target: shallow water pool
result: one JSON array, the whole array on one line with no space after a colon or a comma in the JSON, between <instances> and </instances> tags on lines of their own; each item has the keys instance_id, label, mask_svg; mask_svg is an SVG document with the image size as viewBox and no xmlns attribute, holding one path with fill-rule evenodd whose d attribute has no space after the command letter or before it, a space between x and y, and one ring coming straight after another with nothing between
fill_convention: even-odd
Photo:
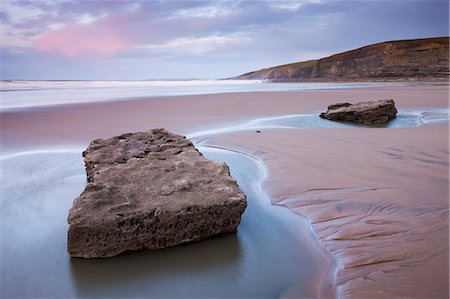
<instances>
[{"instance_id":1,"label":"shallow water pool","mask_svg":"<svg viewBox=\"0 0 450 299\"><path fill-rule=\"evenodd\" d=\"M0 166L4 175L1 191L1 290L2 298L59 298L84 297L95 298L106 297L201 298L248 297L277 298L289 291L304 297L317 295L318 277L325 277L324 289L332 290L334 266L329 264L332 259L316 241L308 223L302 218L285 208L272 206L258 184L265 176L264 168L254 160L241 154L215 149L201 148L204 155L213 159L226 162L231 168L231 172L247 196L248 206L243 215L237 234L229 234L207 240L158 251L145 251L108 259L71 259L66 252L67 225L66 218L72 202L84 188L86 179L81 151L41 151L15 155L0 159Z\"/></svg>"}]
</instances>

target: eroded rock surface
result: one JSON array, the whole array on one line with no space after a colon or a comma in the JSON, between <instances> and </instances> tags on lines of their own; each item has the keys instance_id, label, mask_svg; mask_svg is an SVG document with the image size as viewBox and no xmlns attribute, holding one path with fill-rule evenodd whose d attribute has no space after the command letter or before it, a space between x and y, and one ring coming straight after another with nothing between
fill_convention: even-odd
<instances>
[{"instance_id":1,"label":"eroded rock surface","mask_svg":"<svg viewBox=\"0 0 450 299\"><path fill-rule=\"evenodd\" d=\"M320 117L323 118L335 121L343 121L366 124L384 124L396 117L397 109L396 111L394 100L390 99L384 100L362 102L354 104L346 103L339 103L328 106L328 110L325 112L320 114Z\"/></svg>"},{"instance_id":2,"label":"eroded rock surface","mask_svg":"<svg viewBox=\"0 0 450 299\"><path fill-rule=\"evenodd\" d=\"M246 204L245 196L231 177L227 165L208 160L201 155L189 140L182 136L172 134L163 129L154 129L146 132L124 134L116 137L93 140L83 155L85 160L88 182L84 191L74 202L69 214L68 251L71 256L88 258L111 257L127 251L146 249L160 249L191 241L201 240L214 235L236 231Z\"/></svg>"}]
</instances>

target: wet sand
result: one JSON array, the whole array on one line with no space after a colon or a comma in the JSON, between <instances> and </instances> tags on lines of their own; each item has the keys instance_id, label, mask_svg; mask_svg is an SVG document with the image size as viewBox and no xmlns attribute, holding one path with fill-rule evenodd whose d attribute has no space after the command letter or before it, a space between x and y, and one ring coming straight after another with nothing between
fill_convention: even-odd
<instances>
[{"instance_id":1,"label":"wet sand","mask_svg":"<svg viewBox=\"0 0 450 299\"><path fill-rule=\"evenodd\" d=\"M367 88L338 90L315 90L294 92L235 93L206 95L157 97L145 99L130 99L122 101L82 104L71 104L4 112L0 112L1 136L0 150L5 153L51 146L69 146L74 143L78 144L81 142L87 145L90 140L132 131L140 131L162 126L175 133L186 134L197 131L222 127L250 120L256 117L317 112L321 111L330 103L342 101L356 101L387 98L394 98L399 108L448 107L447 99L448 87L442 86L428 87L401 87Z\"/></svg>"},{"instance_id":2,"label":"wet sand","mask_svg":"<svg viewBox=\"0 0 450 299\"><path fill-rule=\"evenodd\" d=\"M273 203L286 206L310 220L317 236L326 247L342 263L336 281L339 294L346 298L379 297L403 297L448 298L448 154L448 124L432 124L420 127L396 129L352 129L264 130L259 134L253 132L238 132L207 137L203 143L247 152L266 163L270 175L263 186ZM93 138L104 137L130 131L146 130L155 127L164 127L179 134L231 125L257 117L316 112L335 102L390 98L396 99L397 108L448 108L448 86L432 87L408 87L292 92L246 93L158 98L108 103L69 105L1 113L2 143L3 155L24 150L86 144Z\"/></svg>"},{"instance_id":3,"label":"wet sand","mask_svg":"<svg viewBox=\"0 0 450 299\"><path fill-rule=\"evenodd\" d=\"M271 174L264 186L274 204L286 206L309 219L317 236L341 263L341 268L337 274L337 287L343 298L376 298L387 297L448 298L448 232L448 150L447 127L443 125L430 125L421 127L404 129L358 129L276 130L262 131L259 135L253 132L215 136L209 143L222 144L248 152L262 159L267 164Z\"/></svg>"}]
</instances>

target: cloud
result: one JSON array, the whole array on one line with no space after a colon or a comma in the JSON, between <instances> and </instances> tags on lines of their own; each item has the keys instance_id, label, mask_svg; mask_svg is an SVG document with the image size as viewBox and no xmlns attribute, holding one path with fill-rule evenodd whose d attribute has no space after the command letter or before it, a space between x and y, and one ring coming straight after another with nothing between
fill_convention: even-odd
<instances>
[{"instance_id":1,"label":"cloud","mask_svg":"<svg viewBox=\"0 0 450 299\"><path fill-rule=\"evenodd\" d=\"M239 8L238 6L238 2L225 2L223 3L219 2L214 5L210 5L177 10L168 18L217 18L226 17L230 15L235 14Z\"/></svg>"},{"instance_id":2,"label":"cloud","mask_svg":"<svg viewBox=\"0 0 450 299\"><path fill-rule=\"evenodd\" d=\"M3 52L2 60L3 73L20 77L20 73L44 77L53 75L55 79L75 77L116 78L120 75L127 78L188 77L225 77L264 67L320 57L372 43L395 39L427 37L448 35L448 0L422 1L413 0L391 1L330 1L324 0L280 1L242 1L238 0L222 1L206 0L202 1L90 0L0 0L0 47Z\"/></svg>"},{"instance_id":3,"label":"cloud","mask_svg":"<svg viewBox=\"0 0 450 299\"><path fill-rule=\"evenodd\" d=\"M15 23L19 23L25 21L25 20L36 19L48 13L45 10L39 7L30 5L22 5L18 2L5 0L1 4L1 11L7 12L8 20Z\"/></svg>"},{"instance_id":4,"label":"cloud","mask_svg":"<svg viewBox=\"0 0 450 299\"><path fill-rule=\"evenodd\" d=\"M241 45L245 43L251 42L251 38L245 34L240 33L225 36L217 35L213 35L201 37L196 37L190 36L186 37L176 38L164 43L158 44L150 44L137 47L143 49L156 50L173 53L179 52L186 53L193 53L198 54L216 51L224 47L229 47L233 45L237 46Z\"/></svg>"},{"instance_id":5,"label":"cloud","mask_svg":"<svg viewBox=\"0 0 450 299\"><path fill-rule=\"evenodd\" d=\"M1 0L0 15L1 20L0 29L0 46L5 48L24 51L27 47L31 50L35 45L40 45L40 49L46 50L63 48L62 44L64 39L70 40L70 36L62 37L58 35L60 31L70 34L75 34L74 38L79 38L81 33L89 30L79 27L77 30L77 25L85 25L96 24L103 26L100 20L110 15L122 16L126 15L130 15L137 12L140 6L139 2L102 1L94 0L22 0ZM112 41L117 45L119 38L112 38L112 34L105 34L106 39ZM47 40L48 46L42 44ZM67 53L71 51L65 50L61 52ZM104 27L99 31L105 31ZM58 46L56 39L60 41ZM50 42L51 37L54 41ZM86 38L90 39L90 35Z\"/></svg>"},{"instance_id":6,"label":"cloud","mask_svg":"<svg viewBox=\"0 0 450 299\"><path fill-rule=\"evenodd\" d=\"M94 16L88 13L85 13L76 18L78 19L75 21L79 24L81 24L85 25L93 23L102 18L108 15L104 14L98 16Z\"/></svg>"},{"instance_id":7,"label":"cloud","mask_svg":"<svg viewBox=\"0 0 450 299\"><path fill-rule=\"evenodd\" d=\"M297 2L288 2L284 1L282 2L276 1L278 2L270 2L268 3L269 7L276 9L285 10L295 11L299 9L304 3L299 1Z\"/></svg>"},{"instance_id":8,"label":"cloud","mask_svg":"<svg viewBox=\"0 0 450 299\"><path fill-rule=\"evenodd\" d=\"M121 31L116 29L127 21L123 18L112 16L105 17L99 22L97 17L96 19L89 18L77 24L69 25L57 30L51 31L39 37L34 43L34 47L39 50L57 53L69 56L74 56L85 53L105 55L111 55L119 51L131 48L135 45L131 41L127 39Z\"/></svg>"}]
</instances>

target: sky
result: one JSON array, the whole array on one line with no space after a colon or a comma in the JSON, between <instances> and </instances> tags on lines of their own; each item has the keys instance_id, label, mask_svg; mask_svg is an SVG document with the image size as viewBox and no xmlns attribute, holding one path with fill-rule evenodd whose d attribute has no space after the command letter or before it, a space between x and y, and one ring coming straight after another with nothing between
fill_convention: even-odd
<instances>
[{"instance_id":1,"label":"sky","mask_svg":"<svg viewBox=\"0 0 450 299\"><path fill-rule=\"evenodd\" d=\"M449 36L449 0L376 0L342 1L336 0L268 1L173 1L153 0L142 1L50 0L0 0L0 79L46 80L121 80L164 79L205 79L226 78L267 67L294 62L320 58L366 45L391 40Z\"/></svg>"}]
</instances>

